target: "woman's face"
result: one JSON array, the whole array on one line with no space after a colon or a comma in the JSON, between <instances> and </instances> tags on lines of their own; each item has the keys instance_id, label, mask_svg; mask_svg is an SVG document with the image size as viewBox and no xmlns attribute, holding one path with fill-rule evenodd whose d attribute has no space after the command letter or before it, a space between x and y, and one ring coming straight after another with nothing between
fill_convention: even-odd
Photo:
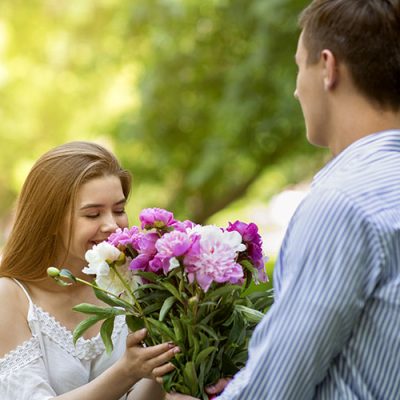
<instances>
[{"instance_id":1,"label":"woman's face","mask_svg":"<svg viewBox=\"0 0 400 400\"><path fill-rule=\"evenodd\" d=\"M61 260L65 259L63 267L73 270L80 271L87 263L84 258L86 251L96 244L104 240L113 232L118 228L123 228L128 226L128 220L125 210L126 199L123 192L120 180L117 176L109 175L90 180L81 186L77 194L74 212L72 216L73 225L69 250L67 252L68 238L70 233L69 218L67 214L61 234L64 254L59 254L58 257Z\"/></svg>"}]
</instances>

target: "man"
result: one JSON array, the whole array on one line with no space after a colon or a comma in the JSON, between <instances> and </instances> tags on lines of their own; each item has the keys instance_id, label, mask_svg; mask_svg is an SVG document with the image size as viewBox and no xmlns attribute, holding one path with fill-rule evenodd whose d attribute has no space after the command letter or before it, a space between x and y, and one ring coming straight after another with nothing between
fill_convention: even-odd
<instances>
[{"instance_id":1,"label":"man","mask_svg":"<svg viewBox=\"0 0 400 400\"><path fill-rule=\"evenodd\" d=\"M400 399L400 0L314 0L300 16L301 33L295 60L299 68L295 96L299 100L305 120L308 140L315 145L329 147L335 158L315 176L311 192L298 208L289 225L274 272L276 296L274 304L255 331L250 344L248 362L217 399L224 400L301 399ZM187 399L191 397L169 394L166 399Z\"/></svg>"}]
</instances>

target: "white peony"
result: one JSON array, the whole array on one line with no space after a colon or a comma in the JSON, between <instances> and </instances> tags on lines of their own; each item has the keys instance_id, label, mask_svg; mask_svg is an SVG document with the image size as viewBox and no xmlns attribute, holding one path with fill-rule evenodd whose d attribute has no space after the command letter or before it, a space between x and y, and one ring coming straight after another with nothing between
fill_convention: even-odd
<instances>
[{"instance_id":1,"label":"white peony","mask_svg":"<svg viewBox=\"0 0 400 400\"><path fill-rule=\"evenodd\" d=\"M114 269L117 269L120 276L126 281L127 285L134 289L137 287L139 278L129 269L130 258L128 259L124 265L114 266L114 268L110 268L109 263L112 263L120 259L121 251L111 244L107 242L101 242L85 253L85 258L89 265L83 269L83 273L90 275L96 275L96 285L100 288L112 293L123 298L127 297L125 293L126 288L116 273Z\"/></svg>"},{"instance_id":2,"label":"white peony","mask_svg":"<svg viewBox=\"0 0 400 400\"><path fill-rule=\"evenodd\" d=\"M121 280L116 273L115 270L116 269L121 277L132 290L135 290L141 282L141 278L135 275L133 271L129 269L130 260L128 258L127 261L124 265L112 267L107 275L100 275L96 276L96 283L98 287L114 294L126 300L129 300L129 296L126 291L126 288Z\"/></svg>"},{"instance_id":3,"label":"white peony","mask_svg":"<svg viewBox=\"0 0 400 400\"><path fill-rule=\"evenodd\" d=\"M108 242L102 242L97 245L95 245L89 250L85 253L85 258L88 263L88 267L83 268L83 273L90 275L102 276L106 276L110 273L110 269L107 261L112 262L117 260L121 254L121 251Z\"/></svg>"}]
</instances>

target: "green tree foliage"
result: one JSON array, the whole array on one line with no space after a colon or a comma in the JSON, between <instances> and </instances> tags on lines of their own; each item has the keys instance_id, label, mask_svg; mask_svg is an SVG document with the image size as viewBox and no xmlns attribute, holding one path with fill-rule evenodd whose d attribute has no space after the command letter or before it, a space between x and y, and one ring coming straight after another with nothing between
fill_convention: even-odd
<instances>
[{"instance_id":1,"label":"green tree foliage","mask_svg":"<svg viewBox=\"0 0 400 400\"><path fill-rule=\"evenodd\" d=\"M293 59L298 35L297 15L309 0L81 0L77 1L49 0L1 0L0 5L0 183L0 218L9 210L28 168L41 153L54 145L73 139L104 140L113 147L125 166L131 169L135 178L133 201L135 207L158 206L170 208L180 217L188 217L200 222L242 196L269 166L293 159L300 153L317 155L306 142L300 107L293 98L296 70ZM310 171L304 167L304 176Z\"/></svg>"},{"instance_id":2,"label":"green tree foliage","mask_svg":"<svg viewBox=\"0 0 400 400\"><path fill-rule=\"evenodd\" d=\"M307 2L288 0L270 1L216 0L188 1L143 1L135 3L141 13L132 13L131 32L142 29L147 43L141 55L144 68L140 80L141 108L128 113L114 132L121 146L120 151L128 165L136 172L138 183L144 181L143 192L152 191L157 194L154 203L176 210L200 222L242 196L266 168L298 153L312 151L305 139L300 107L293 98L296 69L293 59L298 35L297 15ZM167 193L152 189L157 186L170 189Z\"/></svg>"},{"instance_id":3,"label":"green tree foliage","mask_svg":"<svg viewBox=\"0 0 400 400\"><path fill-rule=\"evenodd\" d=\"M8 212L26 174L34 160L49 148L66 141L77 139L107 139L107 135L103 135L104 127L119 118L122 110L132 107L132 99L135 88L131 72L133 63L124 53L122 32L126 9L119 10L117 1L83 1L33 0L28 2L21 0L1 0L0 6L0 141L0 218Z\"/></svg>"}]
</instances>

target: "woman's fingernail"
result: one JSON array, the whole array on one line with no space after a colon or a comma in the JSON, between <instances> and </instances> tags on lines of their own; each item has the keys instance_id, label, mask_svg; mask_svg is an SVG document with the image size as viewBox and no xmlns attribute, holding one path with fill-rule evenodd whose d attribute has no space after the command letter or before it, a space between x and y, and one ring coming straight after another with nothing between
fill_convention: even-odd
<instances>
[{"instance_id":1,"label":"woman's fingernail","mask_svg":"<svg viewBox=\"0 0 400 400\"><path fill-rule=\"evenodd\" d=\"M180 348L179 347L175 347L174 352L175 353L176 353L180 352Z\"/></svg>"}]
</instances>

